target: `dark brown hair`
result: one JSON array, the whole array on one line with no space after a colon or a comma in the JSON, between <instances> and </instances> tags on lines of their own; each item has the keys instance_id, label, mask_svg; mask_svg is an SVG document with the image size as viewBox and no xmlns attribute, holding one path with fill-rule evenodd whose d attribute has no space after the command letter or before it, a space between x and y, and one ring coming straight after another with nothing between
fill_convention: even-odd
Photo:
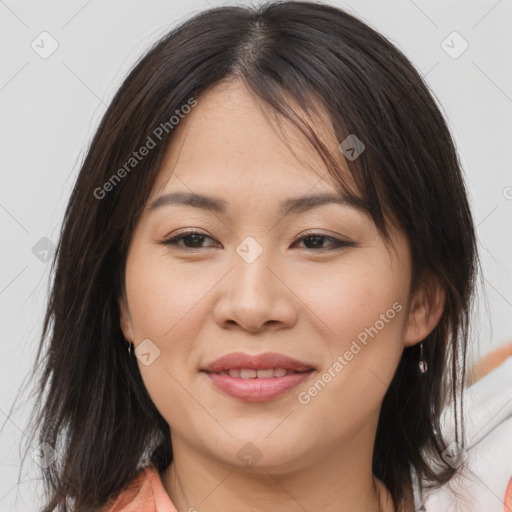
<instances>
[{"instance_id":1,"label":"dark brown hair","mask_svg":"<svg viewBox=\"0 0 512 512\"><path fill-rule=\"evenodd\" d=\"M382 404L373 457L373 473L385 483L397 503L410 481L410 467L434 486L447 482L456 471L442 460L441 453L453 440L462 444L460 392L464 381L469 322L478 263L474 228L458 156L445 121L432 93L408 59L382 35L349 13L324 3L273 1L255 7L215 7L191 17L156 43L134 66L109 105L89 147L68 204L52 268L53 280L34 372L37 376L37 400L32 426L39 443L46 442L57 450L58 459L42 471L48 495L44 511L97 510L116 494L151 460L161 472L173 460L168 425L148 396L134 356L128 358L120 323L118 300L123 294L125 261L133 230L154 184L167 145L173 134L168 121L180 108L225 78L238 77L281 118L291 120L319 153L344 192L363 202L382 235L388 240L388 221L394 219L409 239L413 261L412 291L437 280L447 293L444 312L438 324L423 343L428 373L418 373L419 345L406 348ZM345 162L358 188L357 195L347 187L335 158L309 125L297 117L297 109L311 115L318 100L329 116L339 142L354 133L366 146L359 158ZM103 195L97 193L161 125L167 126L153 149ZM455 439L442 439L439 415L448 404L455 410Z\"/></svg>"}]
</instances>

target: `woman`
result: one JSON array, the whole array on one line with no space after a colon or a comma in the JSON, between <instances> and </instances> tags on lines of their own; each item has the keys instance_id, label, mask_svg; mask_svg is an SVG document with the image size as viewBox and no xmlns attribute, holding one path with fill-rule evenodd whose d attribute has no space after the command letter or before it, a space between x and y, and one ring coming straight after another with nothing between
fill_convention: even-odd
<instances>
[{"instance_id":1,"label":"woman","mask_svg":"<svg viewBox=\"0 0 512 512\"><path fill-rule=\"evenodd\" d=\"M91 144L70 199L55 259L55 274L39 352L46 354L40 382L41 401L34 421L39 441L56 449L62 461L44 465L49 494L44 510L75 510L299 510L408 511L420 506L422 489L446 484L465 465L445 456L447 448L464 446L461 401L472 303L478 264L474 227L459 161L447 125L425 83L404 55L373 29L339 8L308 2L274 2L251 8L223 7L201 12L164 36L133 68L109 106ZM446 438L439 422L446 407L453 411L453 433Z\"/></svg>"}]
</instances>

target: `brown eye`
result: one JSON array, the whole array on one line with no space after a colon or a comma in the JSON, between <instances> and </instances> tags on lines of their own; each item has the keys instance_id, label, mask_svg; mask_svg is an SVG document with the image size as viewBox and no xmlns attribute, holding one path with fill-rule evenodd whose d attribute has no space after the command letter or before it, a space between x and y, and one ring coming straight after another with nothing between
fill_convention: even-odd
<instances>
[{"instance_id":1,"label":"brown eye","mask_svg":"<svg viewBox=\"0 0 512 512\"><path fill-rule=\"evenodd\" d=\"M202 242L206 239L212 240L212 238L202 233L194 231L188 231L190 232L185 232L166 240L162 241L162 244L167 245L173 245L178 246L178 243L183 240L185 249L192 249L199 248L203 247Z\"/></svg>"},{"instance_id":2,"label":"brown eye","mask_svg":"<svg viewBox=\"0 0 512 512\"><path fill-rule=\"evenodd\" d=\"M355 244L351 242L347 242L336 238L317 233L318 234L309 234L300 238L297 242L305 242L306 248L309 249L332 250L340 248L347 246L354 246ZM323 247L325 239L330 242L330 247Z\"/></svg>"}]
</instances>

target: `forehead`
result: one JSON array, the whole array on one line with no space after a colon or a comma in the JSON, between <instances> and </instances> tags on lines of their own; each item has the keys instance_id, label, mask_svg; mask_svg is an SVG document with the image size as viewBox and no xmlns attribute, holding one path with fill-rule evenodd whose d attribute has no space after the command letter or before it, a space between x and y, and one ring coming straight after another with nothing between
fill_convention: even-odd
<instances>
[{"instance_id":1,"label":"forehead","mask_svg":"<svg viewBox=\"0 0 512 512\"><path fill-rule=\"evenodd\" d=\"M220 188L237 184L249 189L260 186L269 188L290 187L296 193L305 193L314 186L316 192L335 192L334 182L320 156L293 125L280 117L241 82L237 80L222 81L198 97L198 104L176 127L166 150L151 198L178 185L195 187L199 184ZM310 115L307 121L337 161L348 183L354 183L341 155L331 122L326 114L320 110L320 115Z\"/></svg>"}]
</instances>

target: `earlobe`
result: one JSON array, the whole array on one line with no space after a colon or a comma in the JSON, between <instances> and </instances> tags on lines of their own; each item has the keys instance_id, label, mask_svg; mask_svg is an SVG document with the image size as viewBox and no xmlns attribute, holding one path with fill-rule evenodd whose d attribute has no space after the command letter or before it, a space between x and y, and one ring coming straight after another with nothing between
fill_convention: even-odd
<instances>
[{"instance_id":1,"label":"earlobe","mask_svg":"<svg viewBox=\"0 0 512 512\"><path fill-rule=\"evenodd\" d=\"M446 297L445 291L436 278L430 277L432 281L419 287L412 300L406 325L404 329L403 342L404 346L412 346L424 340L432 331L440 321L444 309Z\"/></svg>"}]
</instances>

